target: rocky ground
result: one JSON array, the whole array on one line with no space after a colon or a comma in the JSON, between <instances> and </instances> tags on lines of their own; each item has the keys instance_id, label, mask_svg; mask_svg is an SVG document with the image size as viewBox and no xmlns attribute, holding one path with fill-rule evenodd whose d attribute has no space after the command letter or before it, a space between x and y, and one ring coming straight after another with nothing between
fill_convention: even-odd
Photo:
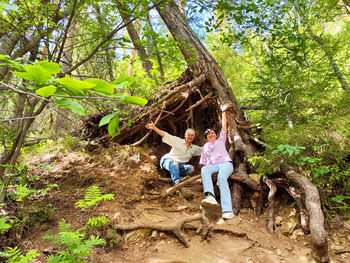
<instances>
[{"instance_id":1,"label":"rocky ground","mask_svg":"<svg viewBox=\"0 0 350 263\"><path fill-rule=\"evenodd\" d=\"M240 214L227 221L220 220L220 214L209 213L209 219L214 228L203 241L203 221L197 220L184 224L183 235L189 247L185 246L173 232L161 230L159 226L172 226L186 218L192 218L201 214L199 207L202 196L202 187L199 179L171 196L160 197L172 185L164 179L165 173L159 170L157 163L161 150L145 146L141 147L127 147L117 146L108 149L96 149L91 152L81 149L54 154L47 152L39 156L31 156L26 160L31 176L38 175L41 186L54 183L59 187L50 191L42 202L49 203L57 209L53 212L51 221L37 222L33 228L27 230L25 238L21 243L22 250L37 249L41 256L32 262L45 262L46 258L61 250L60 244L53 244L41 236L48 235L57 235L59 231L58 223L64 218L75 229L84 226L89 218L105 215L111 223L93 232L106 240L106 244L95 247L92 251L92 257L85 258L87 262L101 263L120 262L145 262L149 263L166 262L211 262L216 263L237 262L290 262L294 263L313 262L309 238L300 228L297 209L285 193L277 193L278 199L276 206L276 234L271 234L266 230L267 218L266 213L259 217L255 216L254 209L258 196L245 188L243 207ZM350 238L349 223L338 221L326 223L329 245L330 262L350 262ZM93 185L99 186L103 194L115 194L115 200L100 202L89 209L75 207L75 203L83 198L87 188ZM140 229L131 231L121 230L121 228L136 224L145 225Z\"/></svg>"}]
</instances>

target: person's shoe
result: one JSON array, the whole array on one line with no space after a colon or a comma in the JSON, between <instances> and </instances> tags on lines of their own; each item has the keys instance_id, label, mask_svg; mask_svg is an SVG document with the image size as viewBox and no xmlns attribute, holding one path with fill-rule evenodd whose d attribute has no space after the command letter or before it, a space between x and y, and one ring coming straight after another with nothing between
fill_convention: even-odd
<instances>
[{"instance_id":1,"label":"person's shoe","mask_svg":"<svg viewBox=\"0 0 350 263\"><path fill-rule=\"evenodd\" d=\"M215 206L219 205L215 198L216 197L211 196L213 195L208 195L208 196L204 198L201 202L202 205L205 206Z\"/></svg>"},{"instance_id":2,"label":"person's shoe","mask_svg":"<svg viewBox=\"0 0 350 263\"><path fill-rule=\"evenodd\" d=\"M222 214L222 218L225 219L230 219L234 217L234 213L232 212L225 212Z\"/></svg>"}]
</instances>

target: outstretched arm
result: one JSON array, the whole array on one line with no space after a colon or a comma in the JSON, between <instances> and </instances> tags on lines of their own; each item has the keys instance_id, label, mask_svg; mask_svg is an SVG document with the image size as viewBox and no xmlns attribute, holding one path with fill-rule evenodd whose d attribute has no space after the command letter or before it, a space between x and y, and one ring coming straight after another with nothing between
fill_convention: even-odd
<instances>
[{"instance_id":1,"label":"outstretched arm","mask_svg":"<svg viewBox=\"0 0 350 263\"><path fill-rule=\"evenodd\" d=\"M227 103L225 104L220 106L220 108L222 112L222 130L226 132L227 130L227 120L226 111L229 107L229 104Z\"/></svg>"},{"instance_id":2,"label":"outstretched arm","mask_svg":"<svg viewBox=\"0 0 350 263\"><path fill-rule=\"evenodd\" d=\"M149 122L151 123L148 123L144 126L148 129L153 130L157 133L162 137L164 137L164 131L157 128L153 122Z\"/></svg>"}]
</instances>

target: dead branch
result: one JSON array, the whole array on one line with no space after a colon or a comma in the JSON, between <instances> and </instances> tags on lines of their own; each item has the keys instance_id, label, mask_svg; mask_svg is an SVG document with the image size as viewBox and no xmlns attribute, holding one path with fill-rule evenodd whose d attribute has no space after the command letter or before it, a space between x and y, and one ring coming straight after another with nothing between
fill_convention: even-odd
<instances>
[{"instance_id":1,"label":"dead branch","mask_svg":"<svg viewBox=\"0 0 350 263\"><path fill-rule=\"evenodd\" d=\"M131 145L131 146L135 146L139 145L147 139L148 137L152 132L152 130L149 130L145 136L143 138L136 142L132 144ZM162 111L158 116L154 123L154 125L156 125L160 118L162 114Z\"/></svg>"},{"instance_id":2,"label":"dead branch","mask_svg":"<svg viewBox=\"0 0 350 263\"><path fill-rule=\"evenodd\" d=\"M165 193L164 192L163 197L165 197L171 195L178 190L183 187L191 183L192 182L201 178L201 175L196 175L184 181L179 183L176 185L172 187L167 189Z\"/></svg>"},{"instance_id":3,"label":"dead branch","mask_svg":"<svg viewBox=\"0 0 350 263\"><path fill-rule=\"evenodd\" d=\"M184 226L184 224L199 220L203 217L201 216L203 215L197 214L195 216L182 218L176 221L162 222L161 223L157 222L150 222L136 223L129 225L115 224L114 226L116 229L123 230L149 229L151 229L173 233L180 241L184 246L188 248L190 246L182 230Z\"/></svg>"},{"instance_id":4,"label":"dead branch","mask_svg":"<svg viewBox=\"0 0 350 263\"><path fill-rule=\"evenodd\" d=\"M181 182L174 186L169 188L163 193L162 197L170 196L178 190L193 182L201 178L201 175L195 175L188 179L182 182ZM242 178L236 175L232 175L228 178L231 180L239 182L244 182ZM164 180L168 178L158 178L157 180L170 182L172 180ZM216 174L211 175L214 177L218 175Z\"/></svg>"},{"instance_id":5,"label":"dead branch","mask_svg":"<svg viewBox=\"0 0 350 263\"><path fill-rule=\"evenodd\" d=\"M201 104L205 101L212 96L213 93L210 91L207 95L196 103L192 105L192 106L185 110L185 112L189 111L195 108Z\"/></svg>"}]
</instances>

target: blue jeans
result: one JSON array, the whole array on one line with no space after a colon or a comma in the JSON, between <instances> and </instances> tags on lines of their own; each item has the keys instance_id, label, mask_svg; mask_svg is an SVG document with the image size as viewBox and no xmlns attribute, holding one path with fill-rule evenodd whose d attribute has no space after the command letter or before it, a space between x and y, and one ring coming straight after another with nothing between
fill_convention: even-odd
<instances>
[{"instance_id":1,"label":"blue jeans","mask_svg":"<svg viewBox=\"0 0 350 263\"><path fill-rule=\"evenodd\" d=\"M174 185L180 180L181 176L185 176L190 174L193 173L194 169L192 165L186 164L180 164L176 162L169 158L164 158L162 157L160 161L160 167L169 171L171 176L172 181Z\"/></svg>"},{"instance_id":2,"label":"blue jeans","mask_svg":"<svg viewBox=\"0 0 350 263\"><path fill-rule=\"evenodd\" d=\"M220 191L220 200L221 204L222 212L232 212L232 204L230 190L228 182L228 178L234 170L232 162L226 162L216 165L211 165L203 166L201 170L203 188L205 193L209 192L215 197L212 179L212 173L218 173L218 177L217 180Z\"/></svg>"}]
</instances>

